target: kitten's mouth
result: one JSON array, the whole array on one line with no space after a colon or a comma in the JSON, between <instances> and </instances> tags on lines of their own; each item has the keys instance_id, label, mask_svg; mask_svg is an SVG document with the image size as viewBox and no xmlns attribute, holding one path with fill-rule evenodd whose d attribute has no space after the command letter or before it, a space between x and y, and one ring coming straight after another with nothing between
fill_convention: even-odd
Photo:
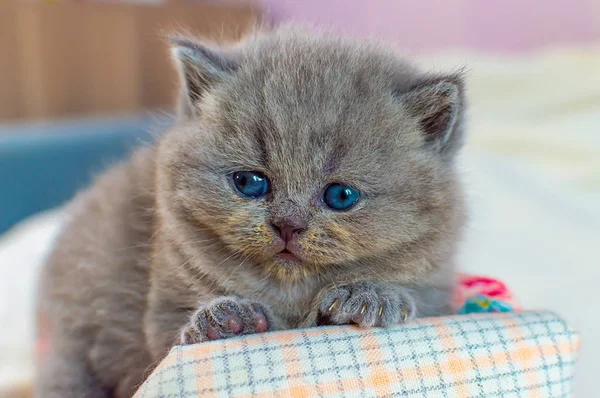
<instances>
[{"instance_id":1,"label":"kitten's mouth","mask_svg":"<svg viewBox=\"0 0 600 398\"><path fill-rule=\"evenodd\" d=\"M278 257L285 260L290 261L300 261L300 259L292 252L286 248L285 247L282 251L277 254Z\"/></svg>"}]
</instances>

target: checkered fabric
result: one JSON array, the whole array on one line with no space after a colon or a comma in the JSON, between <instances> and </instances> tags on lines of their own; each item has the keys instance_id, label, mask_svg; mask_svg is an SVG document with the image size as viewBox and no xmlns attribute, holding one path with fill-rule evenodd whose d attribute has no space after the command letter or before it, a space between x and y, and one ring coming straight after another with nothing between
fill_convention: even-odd
<instances>
[{"instance_id":1,"label":"checkered fabric","mask_svg":"<svg viewBox=\"0 0 600 398\"><path fill-rule=\"evenodd\" d=\"M253 335L190 346L175 346L135 395L139 398L212 396L219 397L298 397L317 396L340 397L397 396L428 397L556 397L571 396L573 392L573 373L579 345L578 335L559 317L550 312L497 313L476 314L419 320L392 328L361 329L353 326L336 326Z\"/></svg>"}]
</instances>

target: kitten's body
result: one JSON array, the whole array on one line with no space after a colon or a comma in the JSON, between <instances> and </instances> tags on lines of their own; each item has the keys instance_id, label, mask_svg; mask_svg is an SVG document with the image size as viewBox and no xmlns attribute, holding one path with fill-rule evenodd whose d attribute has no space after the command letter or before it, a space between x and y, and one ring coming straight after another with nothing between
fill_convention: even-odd
<instances>
[{"instance_id":1,"label":"kitten's body","mask_svg":"<svg viewBox=\"0 0 600 398\"><path fill-rule=\"evenodd\" d=\"M153 148L142 148L127 162L109 171L71 204L72 218L49 261L42 280L41 308L51 325L51 350L42 371L38 392L41 397L96 396L128 396L171 347L190 336L192 342L261 330L253 324L257 314L268 322L270 330L315 325L322 314L332 323L356 322L365 326L400 322L408 317L447 313L454 277L453 257L464 218L460 186L454 174L453 158L461 140L462 84L457 76L435 77L423 75L382 49L284 31L257 39L230 53L215 53L189 42L177 42L185 91L180 122ZM271 178L273 187L268 199L249 201L234 194L226 175L238 169L261 170ZM362 200L348 213L330 212L317 201L322 186L344 180L364 190ZM309 227L296 237L299 262L288 262L277 258L279 239L269 226L274 218L305 217ZM224 308L242 321L243 330L232 332L220 318ZM214 318L210 326L202 316L208 312Z\"/></svg>"}]
</instances>

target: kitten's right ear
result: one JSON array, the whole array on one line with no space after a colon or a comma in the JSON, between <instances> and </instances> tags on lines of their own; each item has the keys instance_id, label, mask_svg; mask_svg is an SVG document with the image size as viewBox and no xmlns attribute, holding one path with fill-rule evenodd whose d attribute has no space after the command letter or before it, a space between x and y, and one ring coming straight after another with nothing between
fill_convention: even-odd
<instances>
[{"instance_id":1,"label":"kitten's right ear","mask_svg":"<svg viewBox=\"0 0 600 398\"><path fill-rule=\"evenodd\" d=\"M173 37L169 38L171 44L172 54L177 67L181 82L181 90L178 108L179 117L189 118L197 116L199 112L198 103L209 89L214 85L230 77L236 70L239 64L235 56L219 49L214 48L186 38Z\"/></svg>"}]
</instances>

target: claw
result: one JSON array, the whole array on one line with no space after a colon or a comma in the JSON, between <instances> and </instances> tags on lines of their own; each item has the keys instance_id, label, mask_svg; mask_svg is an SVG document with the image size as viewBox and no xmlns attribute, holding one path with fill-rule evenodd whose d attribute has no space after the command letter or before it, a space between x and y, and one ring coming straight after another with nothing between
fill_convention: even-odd
<instances>
[{"instance_id":1,"label":"claw","mask_svg":"<svg viewBox=\"0 0 600 398\"><path fill-rule=\"evenodd\" d=\"M328 312L332 312L335 307L336 307L338 303L338 299L336 299L330 306L328 309Z\"/></svg>"},{"instance_id":2,"label":"claw","mask_svg":"<svg viewBox=\"0 0 600 398\"><path fill-rule=\"evenodd\" d=\"M191 330L186 330L183 334L183 335L182 339L185 344L190 344L194 341L194 337Z\"/></svg>"},{"instance_id":3,"label":"claw","mask_svg":"<svg viewBox=\"0 0 600 398\"><path fill-rule=\"evenodd\" d=\"M402 312L402 321L406 321L408 318L408 311L407 309L403 309Z\"/></svg>"},{"instance_id":4,"label":"claw","mask_svg":"<svg viewBox=\"0 0 600 398\"><path fill-rule=\"evenodd\" d=\"M367 303L363 303L361 307L360 312L361 315L365 313L364 312L366 311L368 305Z\"/></svg>"},{"instance_id":5,"label":"claw","mask_svg":"<svg viewBox=\"0 0 600 398\"><path fill-rule=\"evenodd\" d=\"M383 310L384 308L382 304L379 308L378 316L382 316Z\"/></svg>"}]
</instances>

